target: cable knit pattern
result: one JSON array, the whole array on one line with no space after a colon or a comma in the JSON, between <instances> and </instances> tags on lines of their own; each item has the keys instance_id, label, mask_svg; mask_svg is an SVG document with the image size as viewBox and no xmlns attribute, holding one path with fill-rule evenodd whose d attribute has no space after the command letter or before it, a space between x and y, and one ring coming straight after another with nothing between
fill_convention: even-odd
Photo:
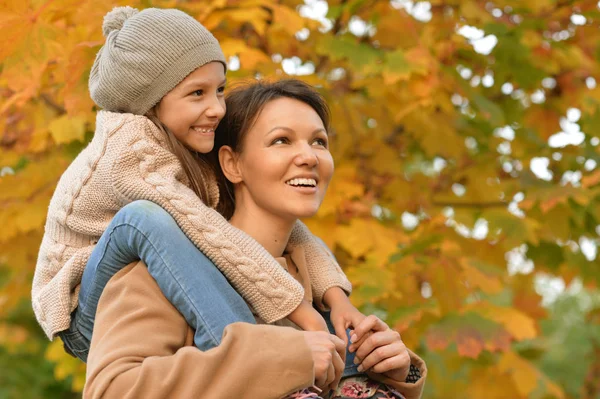
<instances>
[{"instance_id":1,"label":"cable knit pattern","mask_svg":"<svg viewBox=\"0 0 600 399\"><path fill-rule=\"evenodd\" d=\"M350 281L347 278L331 252L322 240L314 236L302 222L298 221L295 226L290 237L288 246L291 250L296 246L302 246L304 250L314 298L314 303L323 310L327 310L322 301L323 294L330 288L337 286L343 289L349 294L352 288Z\"/></svg>"},{"instance_id":2,"label":"cable knit pattern","mask_svg":"<svg viewBox=\"0 0 600 399\"><path fill-rule=\"evenodd\" d=\"M158 204L170 213L190 240L214 262L259 316L268 323L284 318L296 308L303 298L303 287L288 274L264 248L248 235L231 225L217 212L203 203L188 186L188 179L174 154L169 151L165 138L149 119L142 116L101 111L97 116L96 133L92 141L67 169L61 178L50 204L45 233L40 250L33 283L32 302L37 319L50 339L58 332L69 328L71 313L76 307L82 273L96 243L118 210L134 200L149 200ZM299 223L294 230L293 244L302 246L311 257L308 265L318 301L328 286L338 285L349 292L350 285L344 274L323 245L314 239L306 227ZM208 182L212 207L219 201L216 182Z\"/></svg>"}]
</instances>

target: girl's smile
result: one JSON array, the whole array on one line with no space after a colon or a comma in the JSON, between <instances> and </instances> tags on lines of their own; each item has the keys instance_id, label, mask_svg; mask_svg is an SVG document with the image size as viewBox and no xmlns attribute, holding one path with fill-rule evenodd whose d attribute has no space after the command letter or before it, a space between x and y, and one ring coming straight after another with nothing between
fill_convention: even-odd
<instances>
[{"instance_id":1,"label":"girl's smile","mask_svg":"<svg viewBox=\"0 0 600 399\"><path fill-rule=\"evenodd\" d=\"M177 139L189 149L201 153L207 153L211 151L214 145L214 132L219 122L225 114L225 104L223 92L225 83L225 73L223 65L218 62L212 62L198 68L188 76L172 90L164 96L157 108L157 115L161 122L170 129Z\"/></svg>"}]
</instances>

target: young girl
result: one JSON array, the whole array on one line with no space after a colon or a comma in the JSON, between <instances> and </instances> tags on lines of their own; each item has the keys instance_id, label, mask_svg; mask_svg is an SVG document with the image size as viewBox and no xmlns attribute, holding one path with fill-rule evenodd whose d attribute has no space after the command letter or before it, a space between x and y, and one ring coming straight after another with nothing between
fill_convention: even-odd
<instances>
[{"instance_id":1,"label":"young girl","mask_svg":"<svg viewBox=\"0 0 600 399\"><path fill-rule=\"evenodd\" d=\"M239 322L226 327L223 342L204 352L191 347L189 326L160 293L143 265L130 265L109 281L98 308L97 319L87 369L86 397L205 398L278 398L301 387L316 385L325 390L335 388L334 398L399 398L402 395L409 399L419 398L427 371L418 357L406 349L399 336L380 320L371 315L353 327L355 336L344 365L333 349L333 341L344 347L340 339L322 332L300 331L284 327L253 325L254 319L248 312L233 310ZM305 287L305 300L312 300L307 261L311 255L300 247L285 244L298 218L313 215L319 207L333 171L333 162L328 148L328 109L321 96L303 81L255 82L227 93L227 113L217 129L216 148L220 156L219 181L229 195L221 197L219 208L233 224L260 242ZM212 301L208 294L205 303L210 303L210 310L203 321L207 327L203 329L208 336L212 317L232 312L232 308L241 309L246 306L206 258L202 261L207 271L203 275L223 291L229 291L230 301ZM317 398L317 394L307 391L290 396L296 398ZM167 220L171 217L156 206L156 214ZM345 377L338 387L337 381L342 370ZM367 378L363 371L371 371L370 375L379 382ZM411 378L405 377L410 362ZM330 361L319 356L325 352ZM178 238L170 238L175 246ZM314 340L325 339L316 345Z\"/></svg>"},{"instance_id":2,"label":"young girl","mask_svg":"<svg viewBox=\"0 0 600 399\"><path fill-rule=\"evenodd\" d=\"M219 192L212 168L200 157L213 149L215 130L224 114L225 59L216 39L197 20L178 10L147 9L140 12L129 7L120 7L107 14L103 26L106 42L97 55L89 77L90 96L102 110L98 113L94 138L63 174L51 201L33 282L32 301L36 317L50 339L59 334L68 351L85 361L91 338L98 299L110 277L130 262L142 258L168 300L176 306L196 332L196 346L206 348L218 344L225 326L237 320L232 313L213 318L208 341L204 330L205 295L210 294L215 301L229 301L228 295L203 281L203 252L215 264L259 316L268 323L287 317L304 329L325 329L323 320L304 299L304 289L268 252L251 237L229 224L214 208L219 203ZM346 294L351 288L349 282L326 248L314 238L302 223L296 223L289 242L311 254L307 267L316 301L334 308L340 303L343 308L337 321L341 335L347 325L363 316L347 304ZM157 205L177 222L177 227L162 223L164 218L156 217L147 201ZM182 236L175 244L168 239Z\"/></svg>"}]
</instances>

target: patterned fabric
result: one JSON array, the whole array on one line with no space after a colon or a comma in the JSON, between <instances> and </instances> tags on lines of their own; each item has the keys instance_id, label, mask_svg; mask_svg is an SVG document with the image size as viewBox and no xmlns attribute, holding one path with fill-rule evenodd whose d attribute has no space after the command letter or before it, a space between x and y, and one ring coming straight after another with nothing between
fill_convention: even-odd
<instances>
[{"instance_id":1,"label":"patterned fabric","mask_svg":"<svg viewBox=\"0 0 600 399\"><path fill-rule=\"evenodd\" d=\"M392 388L382 383L377 382L364 375L359 375L346 378L342 380L330 399L351 399L355 398L382 399L405 399L404 396Z\"/></svg>"},{"instance_id":2,"label":"patterned fabric","mask_svg":"<svg viewBox=\"0 0 600 399\"><path fill-rule=\"evenodd\" d=\"M299 391L284 397L283 399L323 399L322 397L318 396L318 394L314 392L309 389L306 389ZM317 389L320 393L320 388L313 387L313 389Z\"/></svg>"},{"instance_id":3,"label":"patterned fabric","mask_svg":"<svg viewBox=\"0 0 600 399\"><path fill-rule=\"evenodd\" d=\"M409 373L406 379L407 384L408 383L415 383L421 378L421 374L419 369L415 366L412 363L410 366Z\"/></svg>"}]
</instances>

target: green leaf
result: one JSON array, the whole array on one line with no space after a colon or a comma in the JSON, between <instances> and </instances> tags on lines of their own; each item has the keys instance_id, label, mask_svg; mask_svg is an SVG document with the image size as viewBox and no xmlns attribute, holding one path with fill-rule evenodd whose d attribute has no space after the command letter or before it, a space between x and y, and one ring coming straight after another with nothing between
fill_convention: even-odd
<instances>
[{"instance_id":1,"label":"green leaf","mask_svg":"<svg viewBox=\"0 0 600 399\"><path fill-rule=\"evenodd\" d=\"M315 49L318 54L330 56L333 60L347 60L350 68L356 71L361 71L365 72L379 69L380 62L382 58L382 52L372 47L362 43L357 42L356 39L348 35L342 36L324 36L320 38Z\"/></svg>"}]
</instances>

